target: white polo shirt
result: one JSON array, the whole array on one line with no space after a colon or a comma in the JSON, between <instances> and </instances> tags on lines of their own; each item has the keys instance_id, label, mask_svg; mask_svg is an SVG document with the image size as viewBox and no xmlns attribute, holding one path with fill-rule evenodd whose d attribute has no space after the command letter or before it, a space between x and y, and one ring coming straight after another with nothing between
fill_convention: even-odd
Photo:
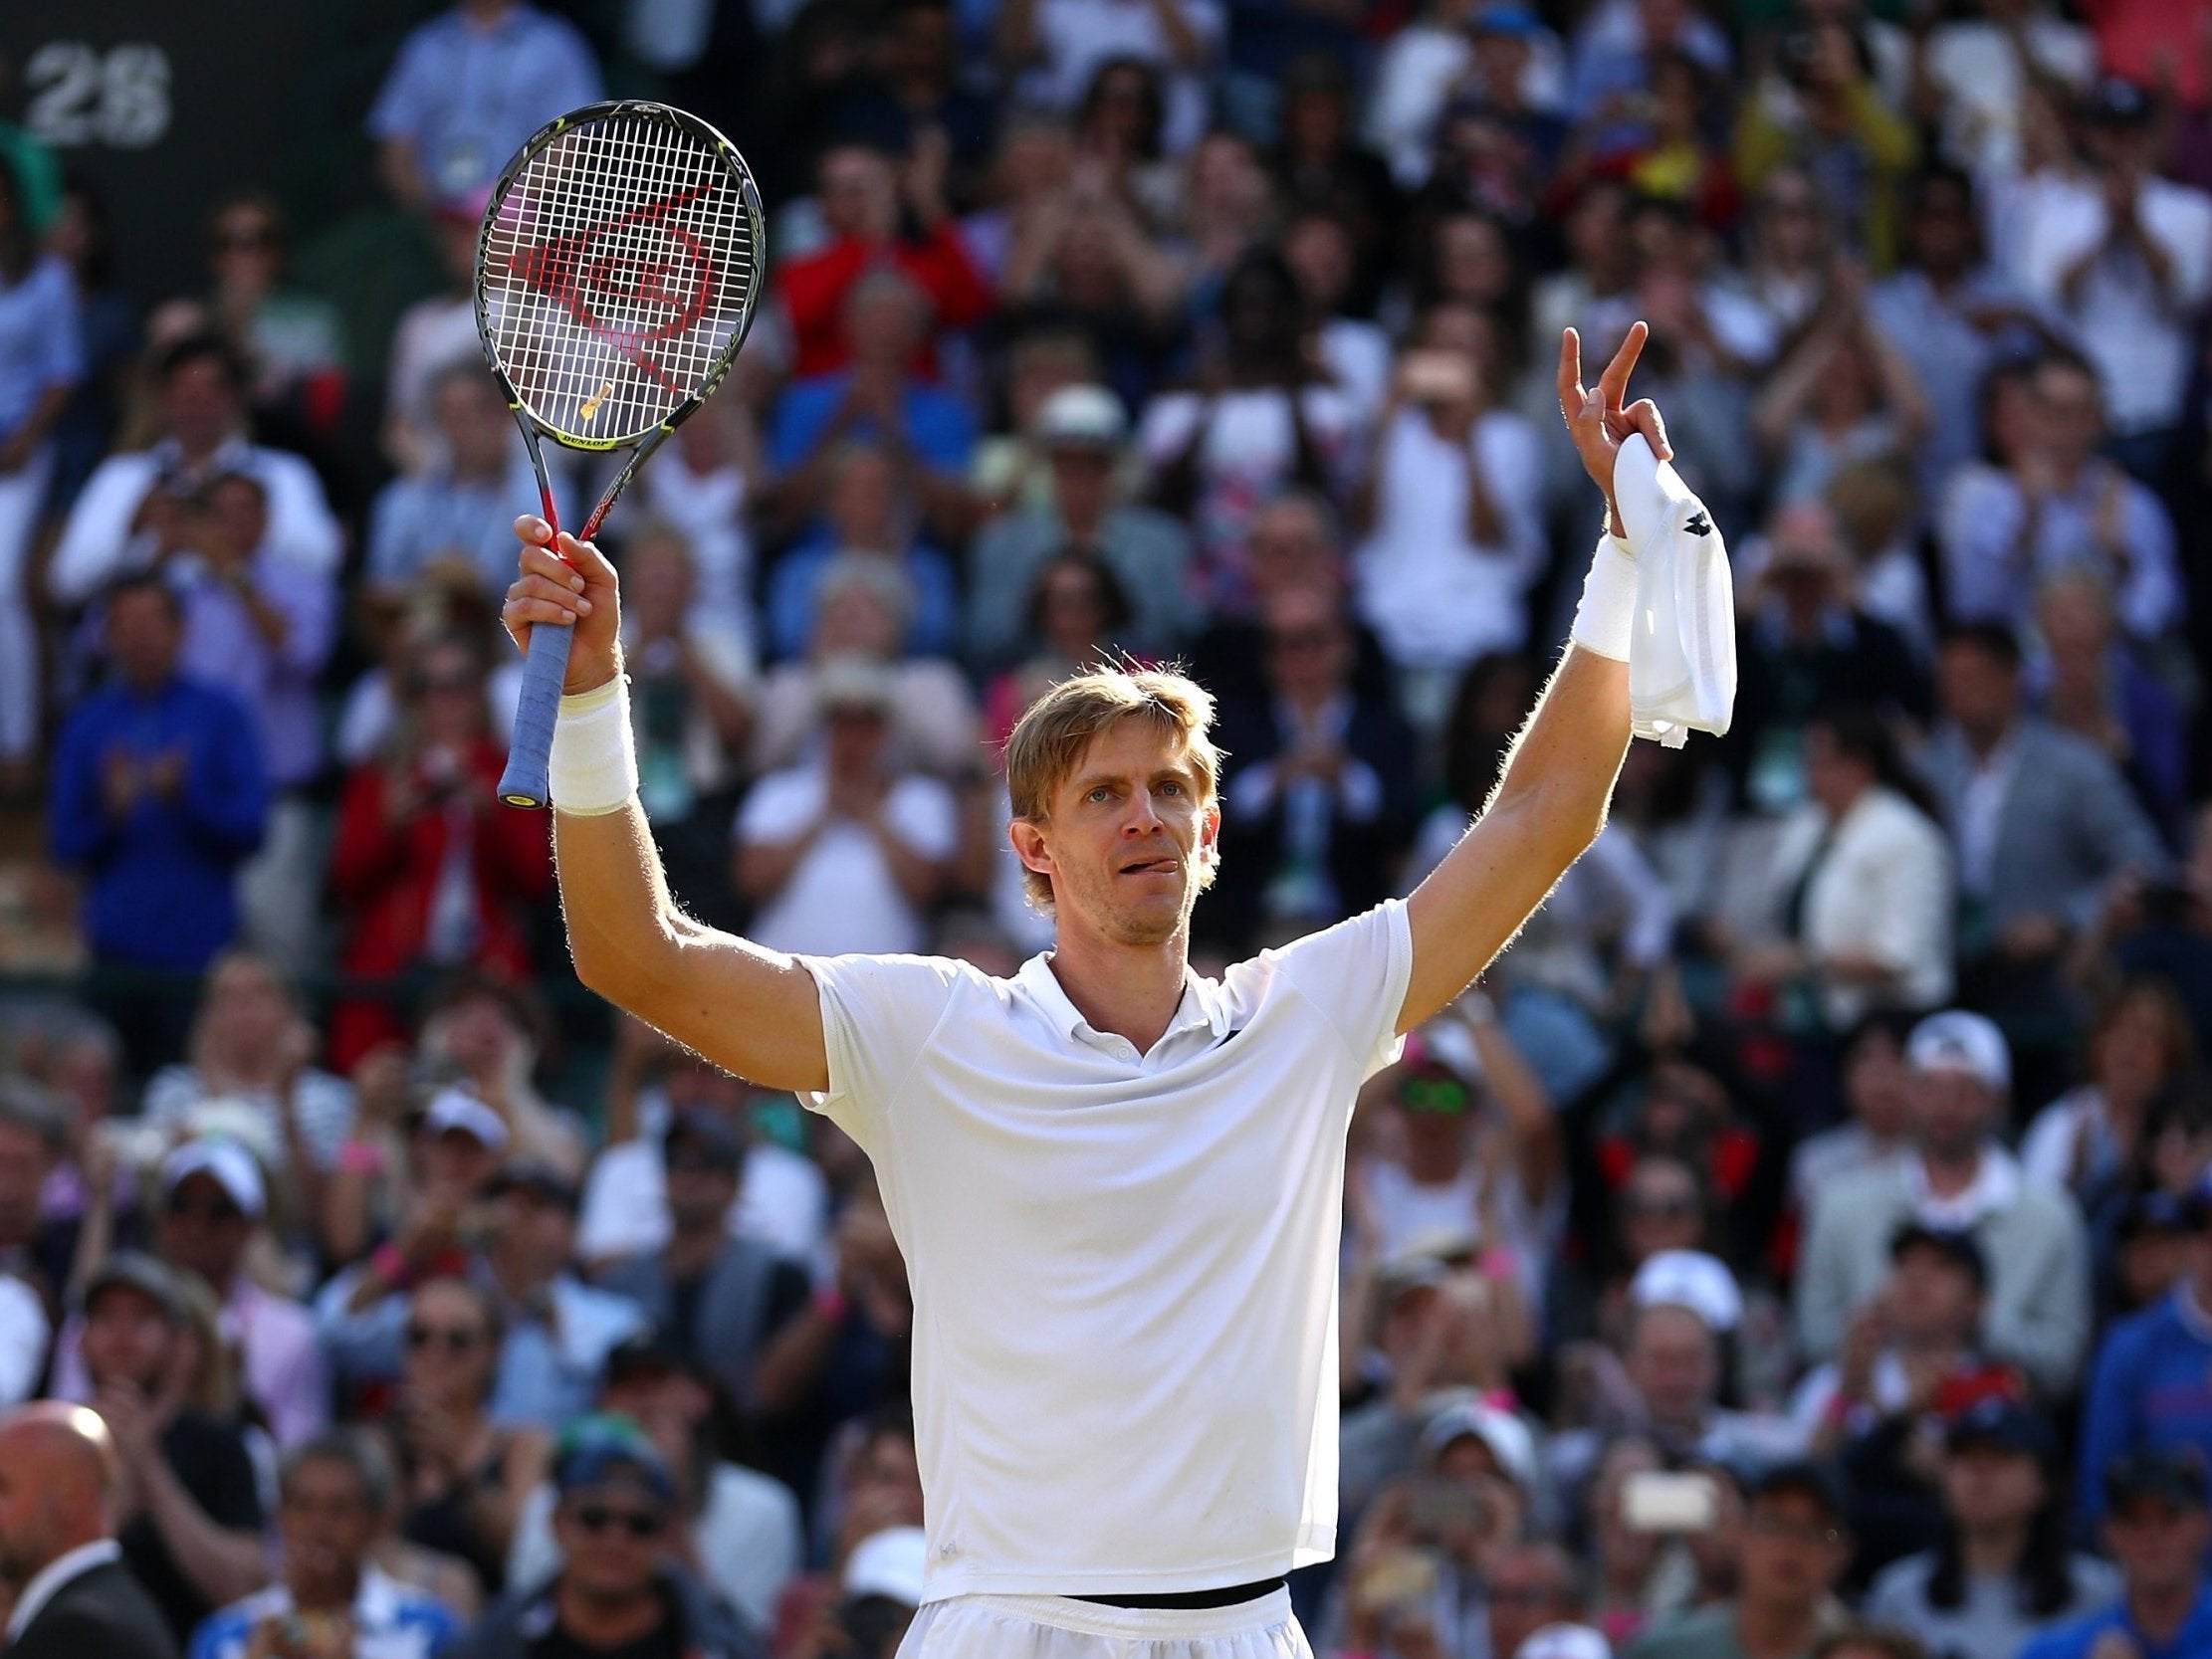
<instances>
[{"instance_id":1,"label":"white polo shirt","mask_svg":"<svg viewBox=\"0 0 2212 1659\"><path fill-rule=\"evenodd\" d=\"M1192 973L1173 1025L1149 1053L1087 1025L1041 955L1004 980L952 960L910 957L803 958L819 985L831 1089L811 1101L869 1152L915 1293L913 1383L929 1545L926 1601L973 1593L1096 1594L1186 1591L1267 1578L1333 1555L1337 1500L1337 1269L1346 1133L1359 1085L1400 1053L1394 1029L1410 977L1413 944L1404 902L1396 901L1207 980Z\"/></svg>"}]
</instances>

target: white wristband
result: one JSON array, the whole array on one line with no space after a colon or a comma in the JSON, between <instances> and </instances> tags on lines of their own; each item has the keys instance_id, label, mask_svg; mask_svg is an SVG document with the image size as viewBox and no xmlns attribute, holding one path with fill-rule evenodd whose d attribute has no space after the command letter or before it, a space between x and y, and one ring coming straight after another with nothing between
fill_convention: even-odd
<instances>
[{"instance_id":1,"label":"white wristband","mask_svg":"<svg viewBox=\"0 0 2212 1659\"><path fill-rule=\"evenodd\" d=\"M1570 635L1572 642L1593 653L1621 662L1630 661L1638 594L1637 564L1625 540L1608 532L1598 544Z\"/></svg>"},{"instance_id":2,"label":"white wristband","mask_svg":"<svg viewBox=\"0 0 2212 1659\"><path fill-rule=\"evenodd\" d=\"M619 810L637 796L639 775L631 725L626 676L617 675L613 680L588 692L561 697L550 755L549 792L555 810L573 815L605 815Z\"/></svg>"}]
</instances>

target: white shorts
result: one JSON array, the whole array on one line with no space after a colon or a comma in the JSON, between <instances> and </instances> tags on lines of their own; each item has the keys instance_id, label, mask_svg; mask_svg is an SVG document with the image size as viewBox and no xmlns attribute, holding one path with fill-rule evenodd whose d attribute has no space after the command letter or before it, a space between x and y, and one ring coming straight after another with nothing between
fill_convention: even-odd
<instances>
[{"instance_id":1,"label":"white shorts","mask_svg":"<svg viewBox=\"0 0 2212 1659\"><path fill-rule=\"evenodd\" d=\"M1287 1589L1277 1589L1257 1599L1216 1609L1126 1609L1055 1596L969 1595L926 1604L918 1611L899 1650L898 1659L1312 1659L1312 1651L1293 1614Z\"/></svg>"}]
</instances>

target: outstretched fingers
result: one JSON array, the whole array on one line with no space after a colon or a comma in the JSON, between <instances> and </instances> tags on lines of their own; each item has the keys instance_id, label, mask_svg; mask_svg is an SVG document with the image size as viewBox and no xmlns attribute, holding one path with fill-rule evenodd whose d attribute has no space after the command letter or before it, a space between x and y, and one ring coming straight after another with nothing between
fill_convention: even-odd
<instances>
[{"instance_id":1,"label":"outstretched fingers","mask_svg":"<svg viewBox=\"0 0 2212 1659\"><path fill-rule=\"evenodd\" d=\"M1578 331L1570 326L1563 330L1557 378L1558 395L1563 417L1572 422L1587 396L1582 383L1580 338Z\"/></svg>"},{"instance_id":2,"label":"outstretched fingers","mask_svg":"<svg viewBox=\"0 0 2212 1659\"><path fill-rule=\"evenodd\" d=\"M1610 412L1622 409L1629 380L1649 336L1649 326L1641 319L1632 324L1621 346L1601 376L1599 390L1605 409Z\"/></svg>"}]
</instances>

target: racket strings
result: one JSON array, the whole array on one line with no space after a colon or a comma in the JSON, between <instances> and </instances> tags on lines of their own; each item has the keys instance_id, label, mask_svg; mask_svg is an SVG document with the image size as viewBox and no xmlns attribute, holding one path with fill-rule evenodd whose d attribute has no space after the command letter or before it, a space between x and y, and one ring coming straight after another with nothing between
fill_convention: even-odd
<instances>
[{"instance_id":1,"label":"racket strings","mask_svg":"<svg viewBox=\"0 0 2212 1659\"><path fill-rule=\"evenodd\" d=\"M555 434L597 444L633 441L660 425L713 377L743 325L755 285L755 224L736 168L712 145L676 123L648 112L624 111L562 130L528 158L491 211L480 277L487 337L526 407Z\"/></svg>"}]
</instances>

